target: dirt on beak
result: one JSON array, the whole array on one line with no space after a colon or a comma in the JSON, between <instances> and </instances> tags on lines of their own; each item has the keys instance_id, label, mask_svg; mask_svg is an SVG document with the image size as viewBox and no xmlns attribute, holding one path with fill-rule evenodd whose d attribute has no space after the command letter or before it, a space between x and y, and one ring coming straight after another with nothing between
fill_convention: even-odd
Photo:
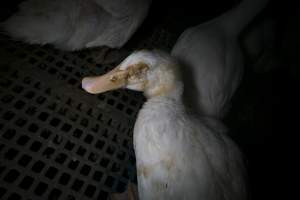
<instances>
[{"instance_id":1,"label":"dirt on beak","mask_svg":"<svg viewBox=\"0 0 300 200\"><path fill-rule=\"evenodd\" d=\"M149 66L144 63L139 63L132 65L128 66L125 70L121 70L119 66L117 67L105 74L100 76L85 77L82 81L82 88L89 93L94 94L102 93L104 92L113 90L125 87L127 84L129 78L141 73L142 71L147 70L148 70Z\"/></svg>"}]
</instances>

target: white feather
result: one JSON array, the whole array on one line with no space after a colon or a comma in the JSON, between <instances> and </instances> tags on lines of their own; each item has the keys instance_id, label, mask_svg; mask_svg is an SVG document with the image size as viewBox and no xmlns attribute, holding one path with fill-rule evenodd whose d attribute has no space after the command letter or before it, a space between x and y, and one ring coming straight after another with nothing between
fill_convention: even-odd
<instances>
[{"instance_id":1,"label":"white feather","mask_svg":"<svg viewBox=\"0 0 300 200\"><path fill-rule=\"evenodd\" d=\"M226 113L230 101L240 82L243 71L243 58L238 41L238 35L249 22L256 16L258 12L262 10L269 0L244 0L237 6L221 16L206 23L189 28L184 31L172 49L172 55L178 58L185 67L183 71L184 81L187 88L185 95L188 103L199 112L211 117L222 118Z\"/></svg>"},{"instance_id":2,"label":"white feather","mask_svg":"<svg viewBox=\"0 0 300 200\"><path fill-rule=\"evenodd\" d=\"M63 0L27 0L19 6L19 11L2 24L2 28L13 37L34 44L53 44L60 48L67 50L75 50L83 48L99 46L108 46L114 48L118 48L124 45L142 22L147 13L151 0Z\"/></svg>"}]
</instances>

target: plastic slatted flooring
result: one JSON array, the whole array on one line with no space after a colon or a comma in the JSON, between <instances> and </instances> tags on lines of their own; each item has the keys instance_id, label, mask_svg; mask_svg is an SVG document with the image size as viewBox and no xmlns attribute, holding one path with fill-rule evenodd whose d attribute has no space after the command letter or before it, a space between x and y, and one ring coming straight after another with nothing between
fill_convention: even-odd
<instances>
[{"instance_id":1,"label":"plastic slatted flooring","mask_svg":"<svg viewBox=\"0 0 300 200\"><path fill-rule=\"evenodd\" d=\"M124 190L129 179L128 168L134 168L135 163L132 142L132 132L136 115L144 100L143 96L139 93L123 90L116 91L98 95L89 95L81 89L81 79L86 75L101 74L115 66L122 58L117 58L114 62L104 65L96 64L92 55L96 53L90 50L79 52L63 52L48 46L42 46L28 45L11 41L5 37L1 36L0 41L0 174L0 199L6 200L35 199L61 199L65 200L86 199L106 199L108 193L116 191L120 192Z\"/></svg>"}]
</instances>

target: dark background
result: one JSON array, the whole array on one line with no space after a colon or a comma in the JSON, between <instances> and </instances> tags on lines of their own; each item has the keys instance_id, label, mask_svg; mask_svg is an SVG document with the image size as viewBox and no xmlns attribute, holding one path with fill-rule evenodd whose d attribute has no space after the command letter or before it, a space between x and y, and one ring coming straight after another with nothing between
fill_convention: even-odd
<instances>
[{"instance_id":1,"label":"dark background","mask_svg":"<svg viewBox=\"0 0 300 200\"><path fill-rule=\"evenodd\" d=\"M225 123L229 126L231 136L239 145L244 152L248 162L247 164L253 199L271 199L278 198L287 199L292 196L294 182L296 171L293 167L298 159L293 153L296 152L296 143L294 138L298 133L296 127L298 119L297 111L298 100L294 94L299 93L299 65L298 46L300 43L299 35L300 36L299 24L300 20L298 7L291 1L272 1L265 10L264 14L272 17L276 23L276 35L275 54L279 57L275 58L277 63L276 67L266 70L254 70L249 63L246 63L245 75L241 84L234 97L231 110L225 119ZM147 18L141 27L133 37L129 43L151 33L154 28L161 28L170 32L178 37L183 30L188 27L206 21L219 15L229 9L240 1L236 0L219 1L215 0L205 1L196 1L186 0L182 1L166 0L162 1L154 0ZM12 0L8 2L1 2L0 13L1 21L8 17L11 13L17 10L17 4L22 0Z\"/></svg>"}]
</instances>

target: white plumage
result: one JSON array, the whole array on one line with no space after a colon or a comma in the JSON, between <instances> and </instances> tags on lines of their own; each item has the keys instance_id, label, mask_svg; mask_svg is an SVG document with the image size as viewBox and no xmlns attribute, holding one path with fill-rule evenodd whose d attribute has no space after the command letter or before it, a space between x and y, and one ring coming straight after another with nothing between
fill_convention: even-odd
<instances>
[{"instance_id":1,"label":"white plumage","mask_svg":"<svg viewBox=\"0 0 300 200\"><path fill-rule=\"evenodd\" d=\"M246 199L246 188L243 165L240 153L235 145L226 135L222 125L212 119L198 117L189 115L182 104L180 100L167 97L157 97L148 100L141 111L135 125L134 136L135 151L137 163L139 197L143 200L152 200L156 199L167 200L216 200L220 199L237 200L241 200Z\"/></svg>"},{"instance_id":2,"label":"white plumage","mask_svg":"<svg viewBox=\"0 0 300 200\"><path fill-rule=\"evenodd\" d=\"M178 59L184 67L183 74L186 87L185 94L188 104L199 112L211 117L222 118L226 113L230 100L238 86L242 76L243 70L243 56L238 41L238 37L241 32L249 23L267 4L268 0L243 0L239 5L217 18L205 23L187 29L182 34L172 49L172 55Z\"/></svg>"},{"instance_id":3,"label":"white plumage","mask_svg":"<svg viewBox=\"0 0 300 200\"><path fill-rule=\"evenodd\" d=\"M139 112L134 131L134 145L137 165L139 198L143 200L197 200L201 199L206 200L244 200L247 196L244 169L242 157L238 149L231 139L226 136L223 124L219 121L201 114L197 115L191 114L184 105L182 101L183 86L178 69L178 64L167 54L160 52L139 51L134 53L127 58L116 68L110 72L100 77L90 77L83 79L82 85L85 90L91 93L98 93L123 87L145 92L147 101Z\"/></svg>"},{"instance_id":4,"label":"white plumage","mask_svg":"<svg viewBox=\"0 0 300 200\"><path fill-rule=\"evenodd\" d=\"M12 16L2 24L2 28L10 35L15 38L20 39L32 44L54 44L56 47L67 50L74 50L91 47L102 46L107 46L113 48L118 48L122 46L126 43L142 22L147 13L151 0L28 0L20 4L18 12Z\"/></svg>"}]
</instances>

